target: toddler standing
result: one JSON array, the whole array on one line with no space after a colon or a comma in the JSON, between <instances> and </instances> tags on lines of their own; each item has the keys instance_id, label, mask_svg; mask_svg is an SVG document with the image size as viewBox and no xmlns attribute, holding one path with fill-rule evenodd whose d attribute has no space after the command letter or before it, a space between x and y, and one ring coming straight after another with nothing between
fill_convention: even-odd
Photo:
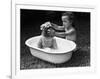
<instances>
[{"instance_id":1,"label":"toddler standing","mask_svg":"<svg viewBox=\"0 0 100 79\"><path fill-rule=\"evenodd\" d=\"M62 22L62 26L59 26L55 24L53 24L55 29L56 29L55 35L58 37L64 38L72 41L76 41L76 31L74 27L72 26L73 22L73 13L71 12L66 12L64 13L63 13L61 18Z\"/></svg>"}]
</instances>

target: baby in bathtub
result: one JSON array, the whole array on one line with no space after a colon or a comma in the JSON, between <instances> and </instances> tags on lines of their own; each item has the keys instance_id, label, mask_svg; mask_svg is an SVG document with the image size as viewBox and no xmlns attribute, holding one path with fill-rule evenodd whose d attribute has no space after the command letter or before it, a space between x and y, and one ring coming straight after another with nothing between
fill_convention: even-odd
<instances>
[{"instance_id":1,"label":"baby in bathtub","mask_svg":"<svg viewBox=\"0 0 100 79\"><path fill-rule=\"evenodd\" d=\"M55 35L55 31L50 22L45 22L47 23L42 24L40 28L41 28L42 32L41 37L38 43L38 47L41 48L46 48L57 49L57 45L56 40L54 37Z\"/></svg>"}]
</instances>

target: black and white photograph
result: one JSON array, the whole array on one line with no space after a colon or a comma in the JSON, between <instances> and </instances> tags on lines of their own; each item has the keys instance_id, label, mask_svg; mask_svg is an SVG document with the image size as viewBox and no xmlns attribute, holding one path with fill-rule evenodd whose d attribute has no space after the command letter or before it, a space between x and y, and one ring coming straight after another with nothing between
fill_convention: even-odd
<instances>
[{"instance_id":1,"label":"black and white photograph","mask_svg":"<svg viewBox=\"0 0 100 79\"><path fill-rule=\"evenodd\" d=\"M48 10L34 9L29 9L21 8L20 11L20 70L26 70L39 69L64 68L71 68L76 67L74 68L83 67L91 67L91 53L90 48L91 50L91 44L90 40L91 36L90 32L91 26L91 12L71 11Z\"/></svg>"},{"instance_id":2,"label":"black and white photograph","mask_svg":"<svg viewBox=\"0 0 100 79\"><path fill-rule=\"evenodd\" d=\"M1 22L0 20L1 28L0 32L1 36L0 43L1 47L0 53L1 51L1 59L0 70L1 76L0 74L0 79L9 79L7 78L14 79L99 79L100 77L100 48L99 44L100 40L100 29L99 31L100 25L100 7L99 0L46 0L1 0L0 8L1 8L0 16Z\"/></svg>"},{"instance_id":3,"label":"black and white photograph","mask_svg":"<svg viewBox=\"0 0 100 79\"><path fill-rule=\"evenodd\" d=\"M26 3L20 4L15 4L15 2L12 8L12 57L11 61L12 63L12 78L20 79L24 78L25 79L34 78L39 79L43 78L44 79L48 77L55 77L53 76L60 78L63 76L65 76L69 78L70 76L74 78L75 77L70 75L75 75L80 76L81 79L81 73L82 75L87 74L94 73L96 69L96 53L95 49L96 47L95 42L96 37L95 32L96 25L95 21L95 17L96 11L95 13L95 8L91 7L84 6L79 7L75 6L63 6L57 5L59 6L53 5L45 5L25 4Z\"/></svg>"}]
</instances>

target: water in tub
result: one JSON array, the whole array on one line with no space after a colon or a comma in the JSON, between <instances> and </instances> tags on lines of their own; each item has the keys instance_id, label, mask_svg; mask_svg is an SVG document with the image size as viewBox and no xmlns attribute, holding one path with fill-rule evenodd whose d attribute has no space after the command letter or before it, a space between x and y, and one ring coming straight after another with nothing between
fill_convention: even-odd
<instances>
[{"instance_id":1,"label":"water in tub","mask_svg":"<svg viewBox=\"0 0 100 79\"><path fill-rule=\"evenodd\" d=\"M68 41L68 40L56 37L53 37L56 39L57 45L58 46L57 49L45 48L44 49L38 48L37 44L39 40L39 37L37 41L36 39L35 42L31 44L31 46L42 51L49 53L65 53L70 51L73 50L74 46L75 46L73 42L72 41Z\"/></svg>"}]
</instances>

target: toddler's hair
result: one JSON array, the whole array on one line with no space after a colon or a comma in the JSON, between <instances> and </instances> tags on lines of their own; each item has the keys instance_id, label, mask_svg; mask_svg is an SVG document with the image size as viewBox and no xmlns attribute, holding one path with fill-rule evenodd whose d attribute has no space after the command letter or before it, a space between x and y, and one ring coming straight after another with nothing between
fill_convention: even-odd
<instances>
[{"instance_id":1,"label":"toddler's hair","mask_svg":"<svg viewBox=\"0 0 100 79\"><path fill-rule=\"evenodd\" d=\"M72 12L66 11L68 12L64 12L63 11L62 16L68 16L70 21L73 22L74 15L73 12Z\"/></svg>"}]
</instances>

